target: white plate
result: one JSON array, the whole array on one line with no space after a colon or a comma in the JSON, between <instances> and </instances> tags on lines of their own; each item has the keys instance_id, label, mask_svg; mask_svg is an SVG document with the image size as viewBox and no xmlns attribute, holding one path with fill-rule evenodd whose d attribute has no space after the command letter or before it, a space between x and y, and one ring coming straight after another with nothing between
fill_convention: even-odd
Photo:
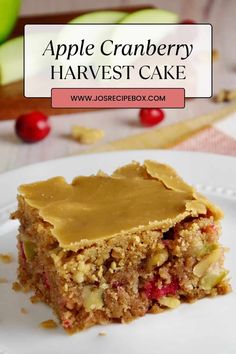
<instances>
[{"instance_id":1,"label":"white plate","mask_svg":"<svg viewBox=\"0 0 236 354\"><path fill-rule=\"evenodd\" d=\"M212 200L222 207L225 213L223 228L222 243L232 249L227 256L226 264L231 272L233 289L236 284L236 257L235 223L236 197L236 158L205 154L149 150L151 151L139 151L119 152L73 157L46 162L12 171L0 176L0 253L12 252L15 256L15 262L8 265L0 264L0 277L7 277L9 284L0 284L0 354L7 354L114 354L141 354L145 353L152 354L156 353L167 354L236 354L236 337L235 333L236 315L236 297L234 292L228 295L210 299L204 299L191 305L183 304L178 309L165 312L159 315L147 315L127 325L118 325L96 326L86 331L69 336L60 328L53 330L43 330L37 326L42 321L54 317L49 307L42 304L32 305L29 300L30 294L16 293L11 290L11 282L15 280L16 274L16 234L17 222L8 221L8 213L14 206L17 186L22 183L35 181L57 175L63 175L69 180L79 174L88 174L95 173L99 168L109 173L115 168L132 160L156 159L173 165L186 180L195 185ZM23 306L30 312L24 315L19 311ZM107 336L99 336L98 332L106 332Z\"/></svg>"}]
</instances>

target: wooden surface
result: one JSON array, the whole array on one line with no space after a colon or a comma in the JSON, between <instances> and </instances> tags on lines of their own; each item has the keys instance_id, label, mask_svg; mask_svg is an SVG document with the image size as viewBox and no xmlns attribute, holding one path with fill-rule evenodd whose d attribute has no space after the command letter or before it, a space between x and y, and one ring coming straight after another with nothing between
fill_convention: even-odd
<instances>
[{"instance_id":1,"label":"wooden surface","mask_svg":"<svg viewBox=\"0 0 236 354\"><path fill-rule=\"evenodd\" d=\"M86 150L86 153L93 153L109 151L124 150L136 150L145 148L148 149L166 149L171 148L205 129L210 126L236 112L236 103L228 105L225 107L204 115L172 124L161 128L153 128L152 130L137 134L118 140L113 141L98 148Z\"/></svg>"},{"instance_id":2,"label":"wooden surface","mask_svg":"<svg viewBox=\"0 0 236 354\"><path fill-rule=\"evenodd\" d=\"M76 113L67 115L61 115L60 119L55 117L50 117L50 123L52 128L51 133L48 137L39 143L31 144L24 143L18 139L14 131L14 121L10 120L0 122L0 173L11 169L38 162L87 152L91 152L140 148L165 148L176 143L190 135L195 131L200 129L205 125L210 124L215 120L222 118L222 108L224 114L231 111L231 105L219 105L207 100L202 99L198 104L199 117L195 115L196 107L194 100L187 102L186 109L182 110L165 110L165 118L158 127L150 128L144 128L139 122L139 110L122 109L91 112ZM73 125L80 125L88 127L103 129L105 136L102 140L93 145L83 145L79 143L71 138L71 130ZM232 111L236 108L233 106Z\"/></svg>"},{"instance_id":3,"label":"wooden surface","mask_svg":"<svg viewBox=\"0 0 236 354\"><path fill-rule=\"evenodd\" d=\"M72 111L71 109L51 109L51 99L47 98L25 98L23 95L23 81L19 81L4 86L0 86L0 120L12 119L16 118L21 114L37 110L41 111L48 115L55 115L62 114L71 113ZM12 34L12 38L23 34L24 26L26 24L34 24L43 23L47 24L54 23L66 23L73 19L81 14L85 13L87 11L83 11L79 12L72 12L65 14L59 14L24 17L20 18L18 21L14 31ZM138 9L143 8L143 6L130 6L128 7L116 8L116 10L121 10L129 12L132 12ZM79 109L74 109L73 108L73 112L80 112L85 110Z\"/></svg>"}]
</instances>

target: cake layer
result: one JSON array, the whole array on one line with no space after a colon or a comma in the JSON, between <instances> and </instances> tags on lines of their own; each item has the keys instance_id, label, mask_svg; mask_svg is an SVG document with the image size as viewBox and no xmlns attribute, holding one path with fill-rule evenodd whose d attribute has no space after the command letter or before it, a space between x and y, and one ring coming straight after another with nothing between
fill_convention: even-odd
<instances>
[{"instance_id":1,"label":"cake layer","mask_svg":"<svg viewBox=\"0 0 236 354\"><path fill-rule=\"evenodd\" d=\"M182 302L191 302L206 296L213 296L228 293L231 288L227 278L228 271L224 267L224 248L219 242L221 211L182 180L173 169L168 166L151 161L147 161L142 165L135 163L119 168L110 177L100 171L96 176L75 178L71 185L61 177L19 187L18 210L13 214L13 218L18 218L20 222L18 241L19 260L18 277L22 286L34 290L37 296L52 307L65 330L71 332L84 329L96 324L130 321L149 312L158 313L170 308L175 308Z\"/></svg>"},{"instance_id":2,"label":"cake layer","mask_svg":"<svg viewBox=\"0 0 236 354\"><path fill-rule=\"evenodd\" d=\"M98 324L117 322L127 322L147 313L158 313L170 308L176 307L182 302L191 302L206 296L213 296L227 293L231 290L227 278L228 273L224 268L224 250L218 241L220 226L211 216L207 217L188 218L178 223L164 233L160 230L137 231L131 234L100 240L95 244L82 248L75 252L58 247L58 243L52 235L50 225L42 220L37 210L29 206L21 197L19 207L18 214L21 224L20 232L18 238L19 260L18 276L21 284L28 289L33 289L38 297L53 308L65 330L72 332Z\"/></svg>"},{"instance_id":3,"label":"cake layer","mask_svg":"<svg viewBox=\"0 0 236 354\"><path fill-rule=\"evenodd\" d=\"M196 193L194 189L183 181L170 166L146 160L141 167L137 162L116 170L111 177L101 173L95 176L75 178L72 184L68 184L62 176L36 183L20 186L19 192L30 206L38 210L40 216L52 226L51 232L62 248L75 250L84 245L88 245L99 240L113 237L119 234L129 234L138 230L142 231L157 228L165 231L188 216L206 215L208 210L217 218L221 217L221 212L204 198Z\"/></svg>"}]
</instances>

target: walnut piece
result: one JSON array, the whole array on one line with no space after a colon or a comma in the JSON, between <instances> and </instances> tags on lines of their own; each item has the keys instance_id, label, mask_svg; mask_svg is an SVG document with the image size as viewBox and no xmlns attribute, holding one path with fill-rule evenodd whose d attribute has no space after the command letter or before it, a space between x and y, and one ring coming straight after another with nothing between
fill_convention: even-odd
<instances>
[{"instance_id":1,"label":"walnut piece","mask_svg":"<svg viewBox=\"0 0 236 354\"><path fill-rule=\"evenodd\" d=\"M236 90L226 90L224 89L220 91L213 97L215 98L213 98L216 103L229 102L230 102L236 99Z\"/></svg>"},{"instance_id":2,"label":"walnut piece","mask_svg":"<svg viewBox=\"0 0 236 354\"><path fill-rule=\"evenodd\" d=\"M82 144L92 144L96 142L104 137L104 131L100 129L90 128L79 126L73 126L72 129L72 137L76 140L80 142Z\"/></svg>"},{"instance_id":3,"label":"walnut piece","mask_svg":"<svg viewBox=\"0 0 236 354\"><path fill-rule=\"evenodd\" d=\"M84 261L80 261L78 264L78 269L76 273L74 274L73 279L78 283L82 283L85 279L86 275L88 275L90 270L90 264L86 264Z\"/></svg>"}]
</instances>

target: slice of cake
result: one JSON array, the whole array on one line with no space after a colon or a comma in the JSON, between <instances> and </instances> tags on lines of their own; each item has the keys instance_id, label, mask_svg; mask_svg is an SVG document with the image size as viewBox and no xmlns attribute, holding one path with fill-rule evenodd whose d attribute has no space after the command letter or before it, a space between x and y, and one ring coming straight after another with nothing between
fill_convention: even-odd
<instances>
[{"instance_id":1,"label":"slice of cake","mask_svg":"<svg viewBox=\"0 0 236 354\"><path fill-rule=\"evenodd\" d=\"M175 308L182 302L190 302L206 296L225 294L230 291L230 286L226 278L228 273L224 268L224 249L219 243L221 211L181 179L171 167L152 161L145 161L143 165L133 163L120 168L110 176L100 172L98 175L76 177L70 185L60 176L45 181L19 186L19 207L12 217L21 220L18 238L19 262L18 276L21 285L34 290L36 295L53 308L64 328L71 332L89 327L95 324L102 324L110 322L126 322L150 312L157 313L169 308Z\"/></svg>"}]
</instances>

